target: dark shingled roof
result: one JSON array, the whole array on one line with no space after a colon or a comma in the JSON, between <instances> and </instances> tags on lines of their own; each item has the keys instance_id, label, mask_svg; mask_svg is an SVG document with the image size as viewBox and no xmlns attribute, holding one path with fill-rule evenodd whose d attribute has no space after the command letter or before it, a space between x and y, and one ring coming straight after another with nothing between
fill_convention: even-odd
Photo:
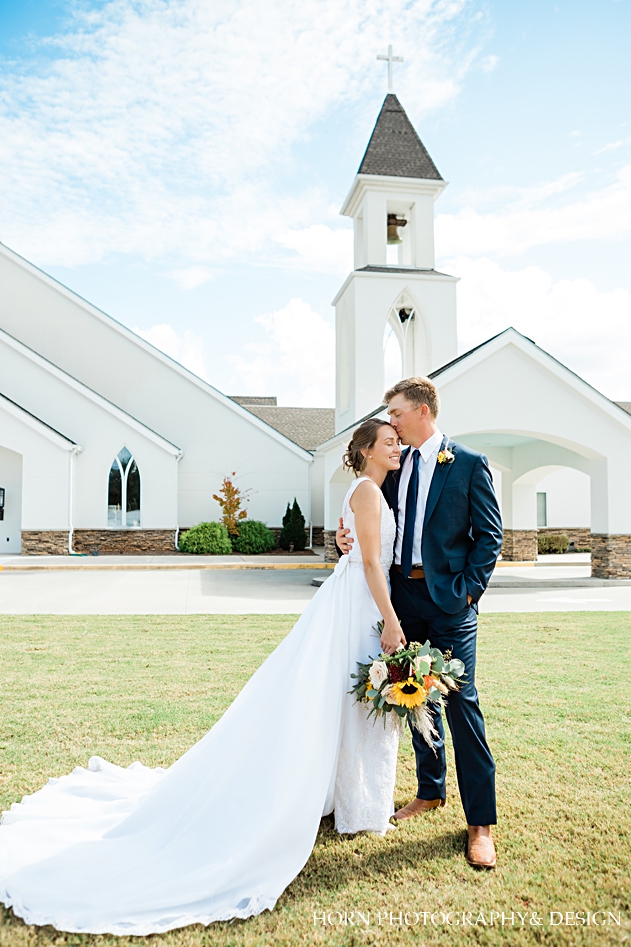
<instances>
[{"instance_id":1,"label":"dark shingled roof","mask_svg":"<svg viewBox=\"0 0 631 947\"><path fill-rule=\"evenodd\" d=\"M277 406L277 396L236 396L232 395L230 399L244 406L259 405Z\"/></svg>"},{"instance_id":2,"label":"dark shingled roof","mask_svg":"<svg viewBox=\"0 0 631 947\"><path fill-rule=\"evenodd\" d=\"M250 412L304 449L312 452L322 443L332 437L335 431L335 409L325 408L281 407L269 403L271 399L259 397L233 396L232 400L237 401Z\"/></svg>"},{"instance_id":3,"label":"dark shingled roof","mask_svg":"<svg viewBox=\"0 0 631 947\"><path fill-rule=\"evenodd\" d=\"M387 94L367 148L359 168L358 174L398 176L413 178L443 180L395 94Z\"/></svg>"},{"instance_id":4,"label":"dark shingled roof","mask_svg":"<svg viewBox=\"0 0 631 947\"><path fill-rule=\"evenodd\" d=\"M422 273L431 274L439 276L447 276L449 275L429 268L416 268L391 264L392 265L367 265L358 269L354 272L402 273Z\"/></svg>"}]
</instances>

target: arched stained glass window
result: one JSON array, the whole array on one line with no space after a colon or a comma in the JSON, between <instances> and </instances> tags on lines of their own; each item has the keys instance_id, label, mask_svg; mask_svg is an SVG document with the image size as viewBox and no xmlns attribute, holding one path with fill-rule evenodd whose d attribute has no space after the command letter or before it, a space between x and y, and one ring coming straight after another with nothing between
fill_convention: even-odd
<instances>
[{"instance_id":1,"label":"arched stained glass window","mask_svg":"<svg viewBox=\"0 0 631 947\"><path fill-rule=\"evenodd\" d=\"M127 448L123 447L112 463L109 474L108 493L108 526L121 528L132 527L140 527L141 493L141 484L139 471L135 460Z\"/></svg>"}]
</instances>

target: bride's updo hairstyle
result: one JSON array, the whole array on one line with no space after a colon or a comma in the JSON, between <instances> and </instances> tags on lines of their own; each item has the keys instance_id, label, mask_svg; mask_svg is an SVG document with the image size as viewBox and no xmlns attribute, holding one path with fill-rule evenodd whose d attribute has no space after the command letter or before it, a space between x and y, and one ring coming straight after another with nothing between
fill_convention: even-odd
<instances>
[{"instance_id":1,"label":"bride's updo hairstyle","mask_svg":"<svg viewBox=\"0 0 631 947\"><path fill-rule=\"evenodd\" d=\"M359 476L366 466L366 458L360 451L368 450L375 445L380 428L384 426L390 427L389 422L373 418L363 422L354 432L343 459L343 463L346 468L354 471L355 476Z\"/></svg>"}]
</instances>

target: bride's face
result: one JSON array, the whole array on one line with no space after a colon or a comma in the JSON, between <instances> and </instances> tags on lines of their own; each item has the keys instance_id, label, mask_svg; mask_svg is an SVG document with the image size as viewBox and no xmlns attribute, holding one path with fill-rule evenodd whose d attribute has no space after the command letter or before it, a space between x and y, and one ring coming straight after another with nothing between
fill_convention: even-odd
<instances>
[{"instance_id":1,"label":"bride's face","mask_svg":"<svg viewBox=\"0 0 631 947\"><path fill-rule=\"evenodd\" d=\"M379 429L375 443L371 448L366 451L367 459L383 469L388 470L398 469L400 464L401 447L397 433L390 425L383 425Z\"/></svg>"}]
</instances>

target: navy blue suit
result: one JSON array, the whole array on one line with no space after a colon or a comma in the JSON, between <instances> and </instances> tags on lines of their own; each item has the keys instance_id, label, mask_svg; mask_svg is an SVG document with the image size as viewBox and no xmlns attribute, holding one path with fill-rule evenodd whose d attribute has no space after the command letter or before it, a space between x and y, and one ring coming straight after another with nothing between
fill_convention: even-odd
<instances>
[{"instance_id":1,"label":"navy blue suit","mask_svg":"<svg viewBox=\"0 0 631 947\"><path fill-rule=\"evenodd\" d=\"M459 692L449 694L446 715L452 736L458 781L464 811L469 825L496 824L494 761L486 741L484 722L475 685L477 603L487 586L501 548L502 540L501 517L486 457L468 447L449 441L449 448L455 457L453 463L437 464L429 489L424 517L421 548L425 579L407 578L393 568L391 575L392 601L408 641L424 641L429 638L432 645L442 650L451 649L453 656L465 661L466 679ZM414 729L412 735L416 758L418 798L432 800L446 797L446 764L442 718L439 710L433 714L439 737L435 742L435 754ZM385 498L397 517L400 470L389 472L382 487ZM401 467L405 464L408 450L402 454ZM467 604L467 595L472 596L472 605Z\"/></svg>"}]
</instances>

